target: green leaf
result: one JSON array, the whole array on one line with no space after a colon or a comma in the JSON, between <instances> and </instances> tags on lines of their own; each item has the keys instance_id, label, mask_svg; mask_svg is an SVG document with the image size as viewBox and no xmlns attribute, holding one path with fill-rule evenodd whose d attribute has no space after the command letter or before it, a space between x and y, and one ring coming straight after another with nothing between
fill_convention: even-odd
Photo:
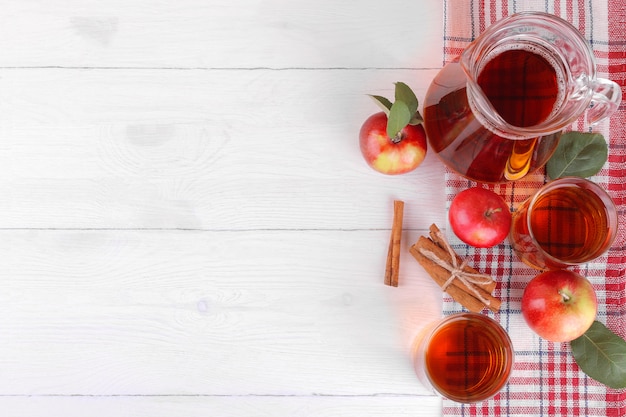
<instances>
[{"instance_id":1,"label":"green leaf","mask_svg":"<svg viewBox=\"0 0 626 417\"><path fill-rule=\"evenodd\" d=\"M575 176L585 178L592 176L598 173L608 159L608 146L603 136L599 133L569 132L562 135L558 145L554 153L546 165L547 174L551 179L555 179L566 176Z\"/></svg>"},{"instance_id":2,"label":"green leaf","mask_svg":"<svg viewBox=\"0 0 626 417\"><path fill-rule=\"evenodd\" d=\"M387 126L387 134L390 139L394 140L399 132L408 124L411 119L412 115L409 109L406 104L402 101L395 101L392 106L388 117Z\"/></svg>"},{"instance_id":3,"label":"green leaf","mask_svg":"<svg viewBox=\"0 0 626 417\"><path fill-rule=\"evenodd\" d=\"M626 388L626 341L613 332L600 322L596 321L592 325L590 329L581 336L570 343L574 358L581 369L584 372L592 378L612 388Z\"/></svg>"},{"instance_id":4,"label":"green leaf","mask_svg":"<svg viewBox=\"0 0 626 417\"><path fill-rule=\"evenodd\" d=\"M395 82L395 101L401 101L405 103L411 115L413 115L417 112L418 106L418 100L416 96L409 86L402 82Z\"/></svg>"},{"instance_id":5,"label":"green leaf","mask_svg":"<svg viewBox=\"0 0 626 417\"><path fill-rule=\"evenodd\" d=\"M386 98L378 95L370 95L370 96L375 102L385 113L388 117L392 106L392 102Z\"/></svg>"},{"instance_id":6,"label":"green leaf","mask_svg":"<svg viewBox=\"0 0 626 417\"><path fill-rule=\"evenodd\" d=\"M410 125L418 125L423 123L425 121L419 112L416 112L412 117L410 121L409 122Z\"/></svg>"}]
</instances>

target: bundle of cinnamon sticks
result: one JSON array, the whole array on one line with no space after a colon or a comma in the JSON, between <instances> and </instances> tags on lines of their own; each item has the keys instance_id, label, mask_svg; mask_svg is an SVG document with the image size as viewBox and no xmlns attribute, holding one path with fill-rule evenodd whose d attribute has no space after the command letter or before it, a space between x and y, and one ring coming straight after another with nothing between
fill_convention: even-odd
<instances>
[{"instance_id":1,"label":"bundle of cinnamon sticks","mask_svg":"<svg viewBox=\"0 0 626 417\"><path fill-rule=\"evenodd\" d=\"M453 250L438 227L433 223L429 230L429 237L421 236L418 240L410 249L410 253L422 266L436 283L456 301L472 312L481 312L485 307L494 312L498 311L501 305L501 301L492 295L496 285L495 281L488 275L480 273L466 263ZM385 276L385 284L391 286L398 287L398 282L404 202L396 200L394 204L393 222L387 257Z\"/></svg>"},{"instance_id":2,"label":"bundle of cinnamon sticks","mask_svg":"<svg viewBox=\"0 0 626 417\"><path fill-rule=\"evenodd\" d=\"M429 237L421 236L418 240L409 250L412 255L428 273L438 285L455 300L472 312L480 312L486 307L497 313L502 302L491 294L497 285L490 276L480 273L468 265L454 252L437 226L433 224L430 228Z\"/></svg>"}]
</instances>

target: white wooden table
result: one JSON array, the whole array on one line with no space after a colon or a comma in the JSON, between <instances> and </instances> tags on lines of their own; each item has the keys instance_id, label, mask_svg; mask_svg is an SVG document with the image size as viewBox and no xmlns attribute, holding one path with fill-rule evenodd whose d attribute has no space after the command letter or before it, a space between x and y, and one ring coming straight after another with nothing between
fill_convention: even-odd
<instances>
[{"instance_id":1,"label":"white wooden table","mask_svg":"<svg viewBox=\"0 0 626 417\"><path fill-rule=\"evenodd\" d=\"M393 82L402 80L413 87L420 99L442 63L442 3L438 0L337 1L333 0L0 0L0 409L5 416L152 416L433 416L441 413L441 403L415 378L410 357L411 345L424 326L441 315L441 293L406 250L433 222L445 227L444 168L432 153L415 172L394 178L374 172L364 163L358 148L358 130L366 117L379 110L366 94L393 96ZM402 266L398 289L382 285L394 198L405 201Z\"/></svg>"}]
</instances>

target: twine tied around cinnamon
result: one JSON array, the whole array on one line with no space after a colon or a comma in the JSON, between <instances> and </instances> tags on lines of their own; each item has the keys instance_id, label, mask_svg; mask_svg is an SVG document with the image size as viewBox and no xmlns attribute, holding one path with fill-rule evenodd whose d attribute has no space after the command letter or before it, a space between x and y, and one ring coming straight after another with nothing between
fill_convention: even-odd
<instances>
[{"instance_id":1,"label":"twine tied around cinnamon","mask_svg":"<svg viewBox=\"0 0 626 417\"><path fill-rule=\"evenodd\" d=\"M420 253L439 266L450 272L450 276L441 288L445 291L452 283L456 278L460 281L472 292L474 296L484 304L489 307L491 303L489 299L487 299L477 290L476 285L481 286L486 286L492 283L492 277L486 274L468 272L464 271L468 261L465 259L459 264L457 256L453 249L440 231L436 231L437 237L449 254L451 259L450 263L442 259L433 252L423 248L419 249Z\"/></svg>"}]
</instances>

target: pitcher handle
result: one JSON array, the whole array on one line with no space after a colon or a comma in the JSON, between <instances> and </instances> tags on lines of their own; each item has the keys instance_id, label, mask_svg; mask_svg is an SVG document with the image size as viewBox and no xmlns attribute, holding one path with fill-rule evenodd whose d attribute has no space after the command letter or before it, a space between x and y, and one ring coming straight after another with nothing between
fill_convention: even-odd
<instances>
[{"instance_id":1,"label":"pitcher handle","mask_svg":"<svg viewBox=\"0 0 626 417\"><path fill-rule=\"evenodd\" d=\"M619 107L622 96L621 87L616 83L610 80L601 78L596 78L593 87L593 93L589 109L587 112L587 120L591 125L595 125L612 114Z\"/></svg>"}]
</instances>

